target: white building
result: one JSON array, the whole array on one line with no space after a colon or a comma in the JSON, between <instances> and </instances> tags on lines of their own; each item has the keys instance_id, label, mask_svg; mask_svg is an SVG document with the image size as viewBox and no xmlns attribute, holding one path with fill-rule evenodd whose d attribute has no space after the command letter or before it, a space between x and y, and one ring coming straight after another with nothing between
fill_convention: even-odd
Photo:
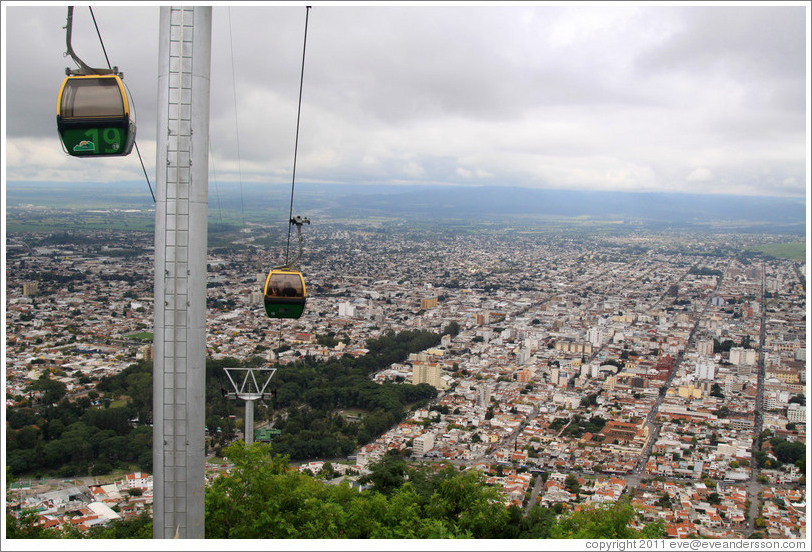
<instances>
[{"instance_id":1,"label":"white building","mask_svg":"<svg viewBox=\"0 0 812 552\"><path fill-rule=\"evenodd\" d=\"M415 438L413 441L413 445L412 449L414 456L422 456L432 449L434 445L434 433L427 433Z\"/></svg>"},{"instance_id":2,"label":"white building","mask_svg":"<svg viewBox=\"0 0 812 552\"><path fill-rule=\"evenodd\" d=\"M95 514L106 522L121 519L121 516L107 505L101 502L93 502L88 504L88 508Z\"/></svg>"},{"instance_id":3,"label":"white building","mask_svg":"<svg viewBox=\"0 0 812 552\"><path fill-rule=\"evenodd\" d=\"M486 408L490 405L491 399L491 390L490 386L483 385L478 387L476 392L477 402L477 406Z\"/></svg>"},{"instance_id":4,"label":"white building","mask_svg":"<svg viewBox=\"0 0 812 552\"><path fill-rule=\"evenodd\" d=\"M705 356L713 356L714 343L712 339L699 340L696 347L698 354Z\"/></svg>"},{"instance_id":5,"label":"white building","mask_svg":"<svg viewBox=\"0 0 812 552\"><path fill-rule=\"evenodd\" d=\"M354 305L348 302L343 302L338 304L338 317L347 317L351 318L355 316L356 309Z\"/></svg>"},{"instance_id":6,"label":"white building","mask_svg":"<svg viewBox=\"0 0 812 552\"><path fill-rule=\"evenodd\" d=\"M586 339L595 347L599 347L608 340L610 336L608 328L597 326L599 327L593 327L587 330Z\"/></svg>"},{"instance_id":7,"label":"white building","mask_svg":"<svg viewBox=\"0 0 812 552\"><path fill-rule=\"evenodd\" d=\"M790 403L787 408L787 418L790 422L801 423L805 423L806 412L806 408L796 403Z\"/></svg>"},{"instance_id":8,"label":"white building","mask_svg":"<svg viewBox=\"0 0 812 552\"><path fill-rule=\"evenodd\" d=\"M730 349L730 362L735 365L754 365L756 361L756 351L753 349L747 349L740 347L734 347Z\"/></svg>"},{"instance_id":9,"label":"white building","mask_svg":"<svg viewBox=\"0 0 812 552\"><path fill-rule=\"evenodd\" d=\"M249 291L248 300L249 305L258 305L263 304L264 300L264 295L263 291L259 290L254 290L250 292Z\"/></svg>"},{"instance_id":10,"label":"white building","mask_svg":"<svg viewBox=\"0 0 812 552\"><path fill-rule=\"evenodd\" d=\"M716 367L715 363L706 361L701 361L696 364L694 376L696 380L711 380L715 379Z\"/></svg>"},{"instance_id":11,"label":"white building","mask_svg":"<svg viewBox=\"0 0 812 552\"><path fill-rule=\"evenodd\" d=\"M150 474L142 472L134 472L125 475L124 479L120 483L119 487L134 488L150 488L153 484L153 479Z\"/></svg>"}]
</instances>

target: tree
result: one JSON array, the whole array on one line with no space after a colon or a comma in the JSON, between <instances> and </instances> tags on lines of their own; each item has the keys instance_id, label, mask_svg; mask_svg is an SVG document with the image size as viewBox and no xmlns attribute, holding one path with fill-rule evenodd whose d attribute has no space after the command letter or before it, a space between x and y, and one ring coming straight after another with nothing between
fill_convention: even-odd
<instances>
[{"instance_id":1,"label":"tree","mask_svg":"<svg viewBox=\"0 0 812 552\"><path fill-rule=\"evenodd\" d=\"M403 485L406 480L406 462L398 456L386 454L380 460L369 467L371 474L358 481L361 482L370 482L375 490L385 495L391 495L393 491Z\"/></svg>"},{"instance_id":2,"label":"tree","mask_svg":"<svg viewBox=\"0 0 812 552\"><path fill-rule=\"evenodd\" d=\"M581 399L580 403L580 407L584 407L597 406L597 399L598 393L591 393Z\"/></svg>"},{"instance_id":3,"label":"tree","mask_svg":"<svg viewBox=\"0 0 812 552\"><path fill-rule=\"evenodd\" d=\"M225 450L234 465L232 472L215 480L206 492L206 538L389 538L526 538L530 535L548 537L554 514L546 509L535 508L525 521L519 509L506 509L496 488L485 485L483 475L476 470L461 471L449 464L435 471L434 466L408 467L409 480L391 490L388 496L371 489L360 493L344 482L338 485L328 485L288 467L286 457L273 456L269 445L262 443L249 445L239 442Z\"/></svg>"},{"instance_id":4,"label":"tree","mask_svg":"<svg viewBox=\"0 0 812 552\"><path fill-rule=\"evenodd\" d=\"M715 414L720 418L726 418L730 416L731 412L728 406L724 404L721 408L712 412Z\"/></svg>"},{"instance_id":5,"label":"tree","mask_svg":"<svg viewBox=\"0 0 812 552\"><path fill-rule=\"evenodd\" d=\"M580 511L562 516L552 531L552 538L585 539L611 538L615 539L638 538L665 538L665 524L660 520L647 526L641 531L633 529L630 525L634 519L635 511L628 497L623 497L617 503L605 506L584 505Z\"/></svg>"},{"instance_id":6,"label":"tree","mask_svg":"<svg viewBox=\"0 0 812 552\"><path fill-rule=\"evenodd\" d=\"M460 330L459 324L455 321L449 321L447 325L443 328L443 334L448 335L454 337L459 334Z\"/></svg>"},{"instance_id":7,"label":"tree","mask_svg":"<svg viewBox=\"0 0 812 552\"><path fill-rule=\"evenodd\" d=\"M60 538L61 536L58 532L38 526L34 525L39 517L38 511L30 510L24 511L16 517L6 508L6 539L47 539Z\"/></svg>"},{"instance_id":8,"label":"tree","mask_svg":"<svg viewBox=\"0 0 812 552\"><path fill-rule=\"evenodd\" d=\"M790 442L783 439L776 438L772 438L770 442L774 456L782 463L796 464L805 465L806 448L804 443L800 442Z\"/></svg>"},{"instance_id":9,"label":"tree","mask_svg":"<svg viewBox=\"0 0 812 552\"><path fill-rule=\"evenodd\" d=\"M666 492L657 500L656 504L662 508L666 509L670 509L672 503L670 495Z\"/></svg>"},{"instance_id":10,"label":"tree","mask_svg":"<svg viewBox=\"0 0 812 552\"><path fill-rule=\"evenodd\" d=\"M45 404L53 404L58 403L66 396L66 384L50 378L50 372L45 369L38 379L29 384L26 390L31 391L37 391L42 393L42 402Z\"/></svg>"},{"instance_id":11,"label":"tree","mask_svg":"<svg viewBox=\"0 0 812 552\"><path fill-rule=\"evenodd\" d=\"M206 538L257 539L305 538L314 539L353 538L422 539L453 538L661 538L665 535L662 522L652 524L639 531L629 527L636 512L627 497L610 506L586 506L582 511L564 515L558 523L554 518L563 509L548 509L534 505L526 517L517 507L505 507L499 489L486 485L482 472L470 469L462 471L448 463L405 467L404 478L400 477L400 458L385 456L376 471L390 478L387 495L373 489L360 492L345 482L333 486L289 467L287 457L275 454L270 445L263 443L247 445L239 441L224 451L235 467L229 474L216 478L205 494Z\"/></svg>"},{"instance_id":12,"label":"tree","mask_svg":"<svg viewBox=\"0 0 812 552\"><path fill-rule=\"evenodd\" d=\"M476 538L496 538L508 518L508 511L501 503L498 490L483 484L484 476L478 470L467 470L441 482L427 506L426 512L430 518L443 520L463 534L469 534Z\"/></svg>"},{"instance_id":13,"label":"tree","mask_svg":"<svg viewBox=\"0 0 812 552\"><path fill-rule=\"evenodd\" d=\"M132 403L138 413L139 419L149 419L149 413L152 409L153 387L151 373L136 373L128 376L126 380L127 389Z\"/></svg>"},{"instance_id":14,"label":"tree","mask_svg":"<svg viewBox=\"0 0 812 552\"><path fill-rule=\"evenodd\" d=\"M83 536L87 538L98 539L151 539L153 531L152 517L147 511L136 517L131 519L117 520L104 527L96 527L92 528ZM134 496L133 493L136 489L131 489L130 494Z\"/></svg>"},{"instance_id":15,"label":"tree","mask_svg":"<svg viewBox=\"0 0 812 552\"><path fill-rule=\"evenodd\" d=\"M565 488L570 492L577 495L580 491L580 485L577 477L573 474L568 474L564 482Z\"/></svg>"}]
</instances>

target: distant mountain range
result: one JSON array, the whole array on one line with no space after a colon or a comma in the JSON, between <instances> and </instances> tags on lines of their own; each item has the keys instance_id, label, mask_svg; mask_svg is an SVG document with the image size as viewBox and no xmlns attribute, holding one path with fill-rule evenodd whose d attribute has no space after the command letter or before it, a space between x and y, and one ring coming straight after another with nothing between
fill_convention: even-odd
<instances>
[{"instance_id":1,"label":"distant mountain range","mask_svg":"<svg viewBox=\"0 0 812 552\"><path fill-rule=\"evenodd\" d=\"M644 193L534 189L511 187L474 187L406 186L390 187L296 184L296 214L336 219L382 217L418 221L490 221L515 219L532 220L578 219L600 221L622 221L637 225L779 232L805 234L806 208L803 198L768 197L666 193ZM7 203L9 207L25 204L71 207L146 208L153 204L146 182L109 184L89 183L77 184L21 183L8 182ZM290 199L288 186L247 183L240 184L209 182L209 210L244 211L248 220L258 214L283 216L287 211Z\"/></svg>"},{"instance_id":2,"label":"distant mountain range","mask_svg":"<svg viewBox=\"0 0 812 552\"><path fill-rule=\"evenodd\" d=\"M516 216L583 217L601 220L650 221L675 224L754 223L803 227L806 214L804 200L788 198L677 194L675 193L635 193L488 187L442 188L403 191L398 193L348 194L339 200L345 209L356 209L371 215L395 215L419 218L466 218L477 217L490 218L494 215Z\"/></svg>"}]
</instances>

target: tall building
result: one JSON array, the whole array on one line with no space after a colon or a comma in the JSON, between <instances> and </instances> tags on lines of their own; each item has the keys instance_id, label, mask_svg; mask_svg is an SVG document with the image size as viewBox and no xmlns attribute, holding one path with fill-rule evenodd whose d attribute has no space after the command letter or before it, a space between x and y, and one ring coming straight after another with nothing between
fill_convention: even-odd
<instances>
[{"instance_id":1,"label":"tall building","mask_svg":"<svg viewBox=\"0 0 812 552\"><path fill-rule=\"evenodd\" d=\"M490 405L491 393L491 387L486 385L482 385L477 388L476 394L477 406L486 408Z\"/></svg>"},{"instance_id":2,"label":"tall building","mask_svg":"<svg viewBox=\"0 0 812 552\"><path fill-rule=\"evenodd\" d=\"M791 422L798 422L805 423L806 415L806 411L805 407L795 403L790 403L787 408L787 419Z\"/></svg>"},{"instance_id":3,"label":"tall building","mask_svg":"<svg viewBox=\"0 0 812 552\"><path fill-rule=\"evenodd\" d=\"M587 329L586 339L595 347L600 347L609 337L609 332L607 328L598 326Z\"/></svg>"},{"instance_id":4,"label":"tall building","mask_svg":"<svg viewBox=\"0 0 812 552\"><path fill-rule=\"evenodd\" d=\"M38 282L27 282L23 284L23 296L34 296L38 294Z\"/></svg>"},{"instance_id":5,"label":"tall building","mask_svg":"<svg viewBox=\"0 0 812 552\"><path fill-rule=\"evenodd\" d=\"M589 373L589 377L594 378L598 377L600 368L600 363L598 362L594 362L588 365Z\"/></svg>"},{"instance_id":6,"label":"tall building","mask_svg":"<svg viewBox=\"0 0 812 552\"><path fill-rule=\"evenodd\" d=\"M434 363L415 362L413 365L413 378L412 383L415 385L422 383L427 383L432 386L439 389L444 387L444 383L440 376L440 368L438 364Z\"/></svg>"},{"instance_id":7,"label":"tall building","mask_svg":"<svg viewBox=\"0 0 812 552\"><path fill-rule=\"evenodd\" d=\"M428 309L436 307L438 304L438 296L433 296L435 297L421 299L420 304L420 309Z\"/></svg>"},{"instance_id":8,"label":"tall building","mask_svg":"<svg viewBox=\"0 0 812 552\"><path fill-rule=\"evenodd\" d=\"M560 351L572 353L591 354L593 345L589 340L585 342L581 341L557 340L555 343L555 349Z\"/></svg>"},{"instance_id":9,"label":"tall building","mask_svg":"<svg viewBox=\"0 0 812 552\"><path fill-rule=\"evenodd\" d=\"M413 444L412 451L415 456L422 456L432 449L434 444L434 433L429 432L417 437L413 440Z\"/></svg>"},{"instance_id":10,"label":"tall building","mask_svg":"<svg viewBox=\"0 0 812 552\"><path fill-rule=\"evenodd\" d=\"M262 290L252 290L249 294L249 305L258 305L263 304L264 300L264 295Z\"/></svg>"},{"instance_id":11,"label":"tall building","mask_svg":"<svg viewBox=\"0 0 812 552\"><path fill-rule=\"evenodd\" d=\"M739 365L736 370L736 374L742 376L747 376L751 375L754 367L751 365Z\"/></svg>"},{"instance_id":12,"label":"tall building","mask_svg":"<svg viewBox=\"0 0 812 552\"><path fill-rule=\"evenodd\" d=\"M743 389L743 382L736 376L732 374L728 374L725 378L724 383L724 394L727 396L734 392L741 392Z\"/></svg>"},{"instance_id":13,"label":"tall building","mask_svg":"<svg viewBox=\"0 0 812 552\"><path fill-rule=\"evenodd\" d=\"M526 383L532 381L533 375L532 371L527 368L524 368L518 371L517 377L517 381L521 383Z\"/></svg>"},{"instance_id":14,"label":"tall building","mask_svg":"<svg viewBox=\"0 0 812 552\"><path fill-rule=\"evenodd\" d=\"M355 316L355 306L348 302L342 302L338 304L338 317L347 317L351 318Z\"/></svg>"},{"instance_id":15,"label":"tall building","mask_svg":"<svg viewBox=\"0 0 812 552\"><path fill-rule=\"evenodd\" d=\"M734 347L730 349L730 362L733 364L738 366L743 365L754 365L756 361L756 351L753 349L746 349L742 347Z\"/></svg>"},{"instance_id":16,"label":"tall building","mask_svg":"<svg viewBox=\"0 0 812 552\"><path fill-rule=\"evenodd\" d=\"M697 342L697 351L699 355L706 356L712 356L714 348L714 343L712 339L704 339Z\"/></svg>"},{"instance_id":17,"label":"tall building","mask_svg":"<svg viewBox=\"0 0 812 552\"><path fill-rule=\"evenodd\" d=\"M711 362L703 361L699 361L696 366L694 375L696 380L713 380L715 377L716 367L715 363Z\"/></svg>"}]
</instances>

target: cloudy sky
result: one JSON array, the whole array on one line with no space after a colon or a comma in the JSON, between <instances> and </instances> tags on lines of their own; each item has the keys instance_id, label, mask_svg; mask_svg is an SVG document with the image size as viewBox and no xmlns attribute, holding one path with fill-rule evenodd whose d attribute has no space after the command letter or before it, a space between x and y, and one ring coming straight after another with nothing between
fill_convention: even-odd
<instances>
[{"instance_id":1,"label":"cloudy sky","mask_svg":"<svg viewBox=\"0 0 812 552\"><path fill-rule=\"evenodd\" d=\"M808 1L785 5L711 6L652 4L564 4L502 3L492 5L383 3L313 3L310 11L296 180L311 183L508 185L512 186L630 191L679 191L803 197L808 186ZM218 5L213 9L210 164L217 181L290 183L292 169L306 3ZM65 53L66 6L3 3L4 177L11 181L143 181L143 173L137 155L113 159L75 159L63 154L55 129L55 104L65 68L74 65ZM98 3L93 11L112 64L119 67L134 98L138 123L137 144L154 183L159 19L159 7L142 4ZM88 7L76 7L72 42L77 55L93 67L107 66Z\"/></svg>"}]
</instances>

